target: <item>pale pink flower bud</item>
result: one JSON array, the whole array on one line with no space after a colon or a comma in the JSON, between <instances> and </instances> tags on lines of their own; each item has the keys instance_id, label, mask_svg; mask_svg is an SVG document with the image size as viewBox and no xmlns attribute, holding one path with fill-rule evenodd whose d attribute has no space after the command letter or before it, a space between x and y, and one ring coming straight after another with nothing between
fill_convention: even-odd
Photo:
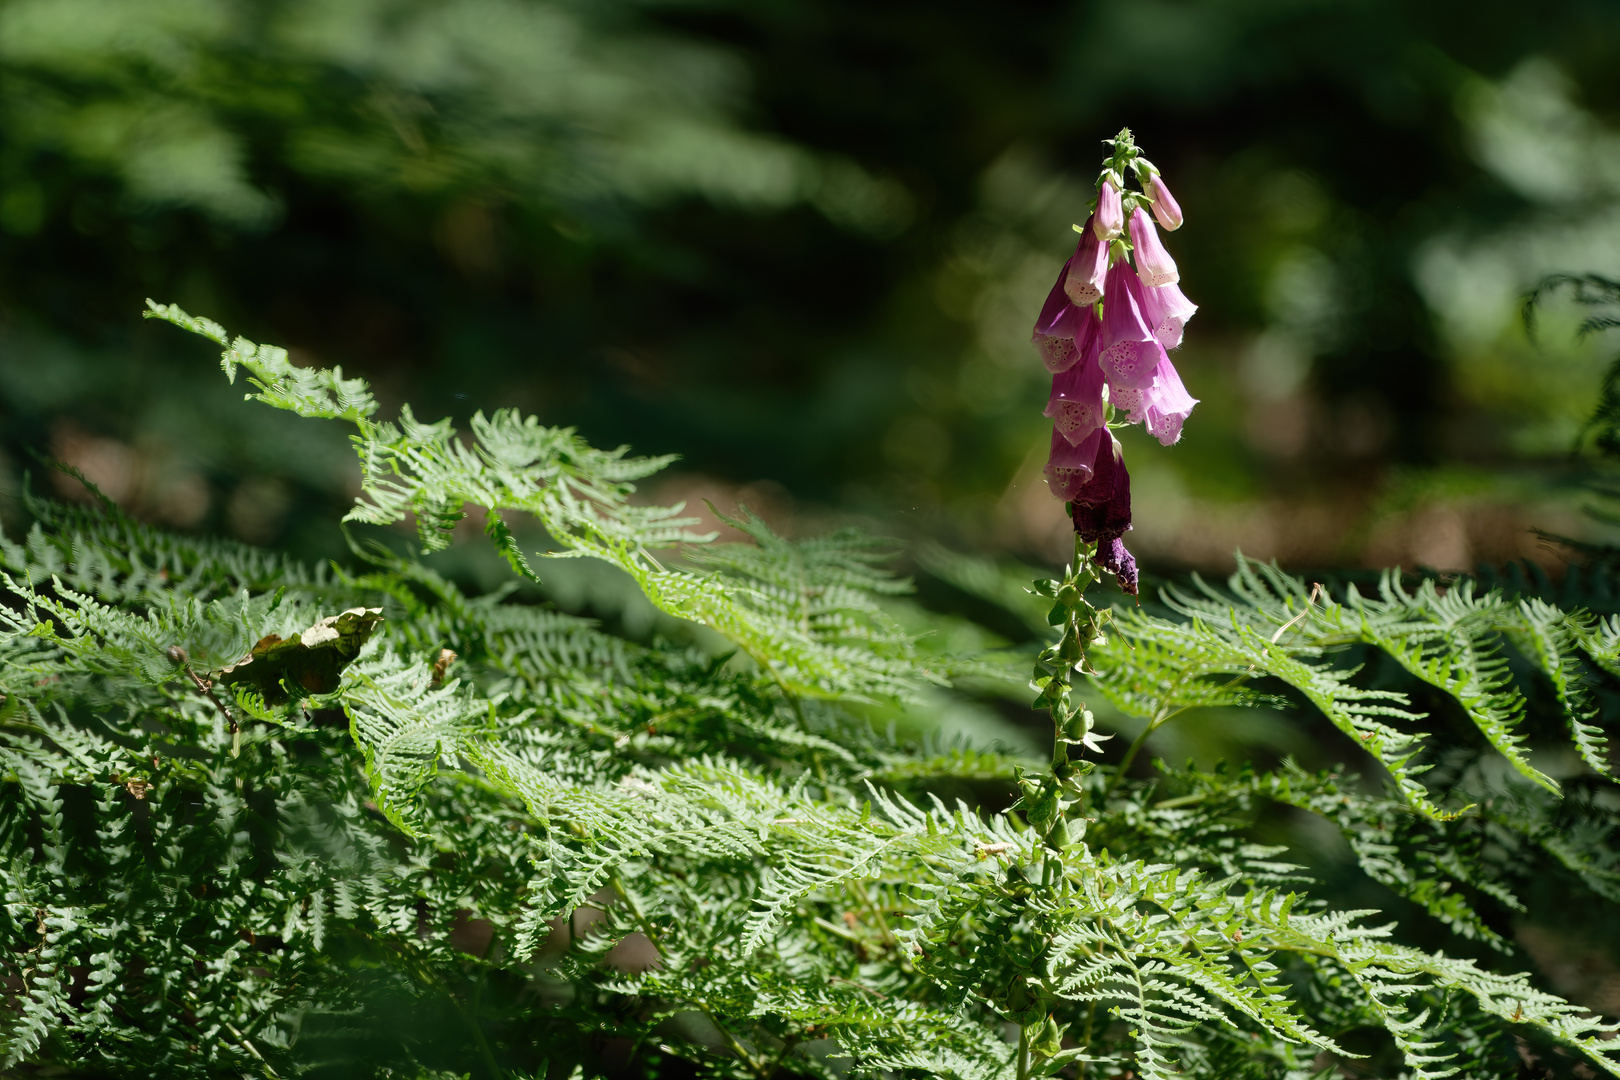
<instances>
[{"instance_id":1,"label":"pale pink flower bud","mask_svg":"<svg viewBox=\"0 0 1620 1080\"><path fill-rule=\"evenodd\" d=\"M1149 178L1146 191L1152 201L1152 211L1160 226L1169 231L1174 231L1182 225L1183 217L1180 207L1159 175L1155 173Z\"/></svg>"},{"instance_id":2,"label":"pale pink flower bud","mask_svg":"<svg viewBox=\"0 0 1620 1080\"><path fill-rule=\"evenodd\" d=\"M1154 224L1141 209L1137 208L1133 213L1130 222L1131 236L1138 272L1144 285L1151 287L1158 287L1179 282L1179 273L1173 260L1160 242Z\"/></svg>"},{"instance_id":3,"label":"pale pink flower bud","mask_svg":"<svg viewBox=\"0 0 1620 1080\"><path fill-rule=\"evenodd\" d=\"M1108 266L1109 245L1098 237L1094 230L1094 214L1084 227L1077 250L1065 274L1064 289L1072 303L1083 307L1094 304L1104 295L1105 277Z\"/></svg>"},{"instance_id":4,"label":"pale pink flower bud","mask_svg":"<svg viewBox=\"0 0 1620 1080\"><path fill-rule=\"evenodd\" d=\"M1064 372L1054 376L1051 393L1043 415L1053 420L1055 429L1071 443L1076 445L1105 423L1105 407L1103 399L1104 377L1096 358L1101 346L1094 332L1085 347L1080 348L1080 359Z\"/></svg>"},{"instance_id":5,"label":"pale pink flower bud","mask_svg":"<svg viewBox=\"0 0 1620 1080\"><path fill-rule=\"evenodd\" d=\"M1143 287L1143 315L1153 333L1167 350L1176 348L1182 343L1184 325L1197 310L1197 306L1187 299L1175 283L1154 288Z\"/></svg>"},{"instance_id":6,"label":"pale pink flower bud","mask_svg":"<svg viewBox=\"0 0 1620 1080\"><path fill-rule=\"evenodd\" d=\"M1111 266L1107 276L1107 294L1102 321L1100 365L1111 387L1126 389L1141 389L1149 382L1160 359L1165 357L1164 349L1145 321L1141 308L1143 288L1135 273L1122 261Z\"/></svg>"},{"instance_id":7,"label":"pale pink flower bud","mask_svg":"<svg viewBox=\"0 0 1620 1080\"><path fill-rule=\"evenodd\" d=\"M1099 192L1097 208L1093 216L1093 227L1095 234L1100 240L1107 241L1120 236L1124 228L1124 218L1120 191L1111 178L1104 180Z\"/></svg>"}]
</instances>

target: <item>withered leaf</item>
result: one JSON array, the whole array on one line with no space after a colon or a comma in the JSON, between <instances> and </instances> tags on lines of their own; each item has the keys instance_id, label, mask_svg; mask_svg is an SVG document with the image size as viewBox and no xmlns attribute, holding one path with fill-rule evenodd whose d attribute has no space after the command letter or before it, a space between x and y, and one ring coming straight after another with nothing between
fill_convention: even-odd
<instances>
[{"instance_id":1,"label":"withered leaf","mask_svg":"<svg viewBox=\"0 0 1620 1080\"><path fill-rule=\"evenodd\" d=\"M254 645L250 654L221 670L218 681L230 685L240 685L257 690L269 705L284 704L295 695L331 693L340 687L342 670L354 660L382 617L382 608L353 608L319 621L297 636L285 639L275 634L265 636Z\"/></svg>"},{"instance_id":2,"label":"withered leaf","mask_svg":"<svg viewBox=\"0 0 1620 1080\"><path fill-rule=\"evenodd\" d=\"M457 654L448 648L442 648L432 666L431 685L436 688L442 685L449 665L457 659Z\"/></svg>"}]
</instances>

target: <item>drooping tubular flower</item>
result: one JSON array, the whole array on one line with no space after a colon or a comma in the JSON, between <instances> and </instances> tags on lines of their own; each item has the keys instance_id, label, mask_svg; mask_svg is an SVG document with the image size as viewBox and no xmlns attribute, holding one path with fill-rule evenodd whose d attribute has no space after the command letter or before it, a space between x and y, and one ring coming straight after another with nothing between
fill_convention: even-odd
<instances>
[{"instance_id":1,"label":"drooping tubular flower","mask_svg":"<svg viewBox=\"0 0 1620 1080\"><path fill-rule=\"evenodd\" d=\"M1121 538L1132 527L1129 477L1113 427L1139 422L1166 447L1175 444L1195 404L1166 352L1180 346L1185 325L1198 308L1179 289L1179 273L1153 222L1170 231L1182 225L1182 212L1153 165L1141 157L1127 128L1114 139L1098 187L1097 202L1073 255L1065 262L1037 320L1032 338L1054 380L1044 414L1054 422L1045 477L1053 494L1066 502L1079 540L1096 546L1094 557L1129 593L1137 592L1137 569ZM1123 190L1123 178L1134 174L1144 187L1140 192Z\"/></svg>"},{"instance_id":2,"label":"drooping tubular flower","mask_svg":"<svg viewBox=\"0 0 1620 1080\"><path fill-rule=\"evenodd\" d=\"M1098 236L1093 226L1095 214L1081 231L1081 237L1075 254L1066 266L1062 280L1064 291L1071 303L1079 307L1088 308L1104 296L1105 290L1105 277L1108 266L1109 245Z\"/></svg>"},{"instance_id":3,"label":"drooping tubular flower","mask_svg":"<svg viewBox=\"0 0 1620 1080\"><path fill-rule=\"evenodd\" d=\"M1154 287L1172 285L1179 281L1179 273L1173 260L1161 243L1153 222L1141 208L1137 207L1131 214L1130 223L1131 238L1135 251L1136 267L1138 275L1145 286Z\"/></svg>"},{"instance_id":4,"label":"drooping tubular flower","mask_svg":"<svg viewBox=\"0 0 1620 1080\"><path fill-rule=\"evenodd\" d=\"M1065 371L1074 364L1078 356L1075 339L1083 327L1083 312L1089 313L1091 309L1078 307L1070 302L1064 291L1065 282L1074 261L1072 257L1064 265L1041 311L1034 328L1032 339L1048 370L1055 374ZM1091 312L1091 322L1096 322L1095 314Z\"/></svg>"},{"instance_id":5,"label":"drooping tubular flower","mask_svg":"<svg viewBox=\"0 0 1620 1080\"><path fill-rule=\"evenodd\" d=\"M1100 362L1110 385L1131 389L1141 388L1152 376L1165 351L1145 319L1143 290L1137 274L1121 259L1109 269L1107 277L1108 302L1104 305Z\"/></svg>"},{"instance_id":6,"label":"drooping tubular flower","mask_svg":"<svg viewBox=\"0 0 1620 1080\"><path fill-rule=\"evenodd\" d=\"M1049 488L1055 496L1066 501L1074 500L1093 480L1100 448L1113 442L1112 436L1105 427L1099 427L1077 444L1071 443L1055 428L1052 434L1051 449L1044 471Z\"/></svg>"},{"instance_id":7,"label":"drooping tubular flower","mask_svg":"<svg viewBox=\"0 0 1620 1080\"><path fill-rule=\"evenodd\" d=\"M1161 371L1150 388L1145 420L1147 430L1165 446L1173 445L1179 441L1183 425L1197 402L1187 392L1173 366L1167 359L1161 364Z\"/></svg>"},{"instance_id":8,"label":"drooping tubular flower","mask_svg":"<svg viewBox=\"0 0 1620 1080\"><path fill-rule=\"evenodd\" d=\"M1115 408L1126 411L1126 423L1145 422L1146 429L1165 446L1172 445L1179 440L1183 423L1197 403L1186 391L1173 365L1166 356L1155 370L1153 378L1145 390L1121 391L1115 398Z\"/></svg>"},{"instance_id":9,"label":"drooping tubular flower","mask_svg":"<svg viewBox=\"0 0 1620 1080\"><path fill-rule=\"evenodd\" d=\"M1051 393L1044 414L1053 420L1055 431L1075 445L1105 425L1105 384L1103 371L1095 360L1099 345L1094 329L1078 347L1078 360L1066 370L1054 377ZM1094 327L1096 317L1088 309L1083 317Z\"/></svg>"},{"instance_id":10,"label":"drooping tubular flower","mask_svg":"<svg viewBox=\"0 0 1620 1080\"><path fill-rule=\"evenodd\" d=\"M1170 284L1159 287L1143 289L1142 314L1156 337L1166 350L1177 348L1181 343L1185 324L1197 310L1197 306L1189 301L1176 284Z\"/></svg>"}]
</instances>

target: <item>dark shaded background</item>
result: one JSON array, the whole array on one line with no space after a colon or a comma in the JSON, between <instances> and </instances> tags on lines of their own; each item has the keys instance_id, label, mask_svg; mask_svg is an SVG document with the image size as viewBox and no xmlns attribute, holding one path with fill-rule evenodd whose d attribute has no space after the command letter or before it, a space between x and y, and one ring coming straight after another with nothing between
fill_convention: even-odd
<instances>
[{"instance_id":1,"label":"dark shaded background","mask_svg":"<svg viewBox=\"0 0 1620 1080\"><path fill-rule=\"evenodd\" d=\"M339 430L240 402L206 343L138 318L148 295L373 381L388 410L410 400L424 418L513 405L607 443L685 458L647 497L747 503L790 533L854 518L915 543L924 602L967 610L947 581L945 547L1050 565L1070 551L1062 510L1041 485L1047 380L1027 337L1080 219L1105 139L1127 123L1176 191L1188 223L1167 241L1201 310L1176 361L1199 406L1177 448L1127 435L1138 517L1129 541L1152 572L1229 569L1234 547L1299 568L1425 565L1452 570L1528 556L1558 565L1530 529L1602 537L1582 511L1586 458L1571 455L1602 378L1602 340L1575 340L1576 309L1551 305L1533 341L1519 322L1520 297L1548 271L1620 272L1620 8L1610 0L1512 4L1495 0L1243 0L1102 4L621 0L0 0L0 488L32 482L72 499L83 492L33 456L69 461L136 514L184 530L221 532L313 557L344 554L336 520L355 493L353 458ZM1577 921L1528 925L1518 939L1555 989L1614 1013L1620 979ZM1314 733L1209 715L1153 745L1168 758L1312 753ZM631 615L611 580L580 566L551 580L561 605ZM929 723L968 728L936 708Z\"/></svg>"},{"instance_id":2,"label":"dark shaded background","mask_svg":"<svg viewBox=\"0 0 1620 1080\"><path fill-rule=\"evenodd\" d=\"M895 533L1038 561L1061 560L1067 544L1061 511L1040 486L1045 384L1027 329L1081 218L1103 138L1128 123L1178 194L1189 223L1169 241L1200 310L1177 362L1200 406L1178 448L1128 442L1139 498L1134 547L1157 569L1228 566L1233 547L1295 565L1416 563L1455 568L1539 552L1529 526L1581 531L1570 451L1603 361L1556 309L1536 343L1517 324L1517 298L1547 269L1620 272L1620 8L1612 3L1293 2L1101 4L746 2L12 0L0 5L0 408L7 483L15 486L32 449L71 461L143 516L319 554L338 550L333 511L350 497L352 464L336 433L235 404L203 345L137 319L146 295L177 303L315 364L341 364L428 416L516 405L603 442L684 455L683 466L649 496L744 499L790 530L854 512Z\"/></svg>"}]
</instances>

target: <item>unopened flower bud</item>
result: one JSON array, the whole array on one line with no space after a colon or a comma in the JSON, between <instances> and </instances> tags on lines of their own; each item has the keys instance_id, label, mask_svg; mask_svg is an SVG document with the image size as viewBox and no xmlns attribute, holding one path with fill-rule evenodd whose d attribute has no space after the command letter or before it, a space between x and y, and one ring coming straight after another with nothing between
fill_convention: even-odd
<instances>
[{"instance_id":1,"label":"unopened flower bud","mask_svg":"<svg viewBox=\"0 0 1620 1080\"><path fill-rule=\"evenodd\" d=\"M1080 659L1084 654L1083 644L1079 636L1071 630L1061 638L1058 648L1058 657L1067 663L1072 664Z\"/></svg>"},{"instance_id":2,"label":"unopened flower bud","mask_svg":"<svg viewBox=\"0 0 1620 1080\"><path fill-rule=\"evenodd\" d=\"M1104 180L1099 192L1097 208L1093 217L1093 229L1096 236L1105 241L1114 239L1122 234L1124 227L1124 219L1120 190L1111 176Z\"/></svg>"},{"instance_id":3,"label":"unopened flower bud","mask_svg":"<svg viewBox=\"0 0 1620 1080\"><path fill-rule=\"evenodd\" d=\"M1072 845L1074 840L1070 826L1066 820L1059 818L1054 824L1046 836L1046 843L1052 850L1061 851Z\"/></svg>"},{"instance_id":4,"label":"unopened flower bud","mask_svg":"<svg viewBox=\"0 0 1620 1080\"><path fill-rule=\"evenodd\" d=\"M1056 786L1045 787L1030 800L1027 816L1028 823L1037 830L1044 833L1051 829L1054 823L1061 821L1061 795Z\"/></svg>"},{"instance_id":5,"label":"unopened flower bud","mask_svg":"<svg viewBox=\"0 0 1620 1080\"><path fill-rule=\"evenodd\" d=\"M1071 740L1078 741L1082 739L1091 731L1095 721L1094 714L1088 709L1083 709L1070 718L1065 728L1065 737Z\"/></svg>"},{"instance_id":6,"label":"unopened flower bud","mask_svg":"<svg viewBox=\"0 0 1620 1080\"><path fill-rule=\"evenodd\" d=\"M1054 1056L1061 1052L1063 1029L1049 1016L1037 1034L1031 1041L1030 1047L1035 1053L1048 1057Z\"/></svg>"},{"instance_id":7,"label":"unopened flower bud","mask_svg":"<svg viewBox=\"0 0 1620 1080\"><path fill-rule=\"evenodd\" d=\"M1149 179L1144 188L1151 199L1153 215L1160 225L1168 231L1174 231L1182 225L1183 217L1180 207L1159 175L1155 172Z\"/></svg>"},{"instance_id":8,"label":"unopened flower bud","mask_svg":"<svg viewBox=\"0 0 1620 1080\"><path fill-rule=\"evenodd\" d=\"M1157 287L1179 282L1179 273L1175 263L1160 241L1153 223L1141 209L1137 208L1133 213L1130 222L1131 239L1135 250L1137 270L1143 284L1150 287Z\"/></svg>"}]
</instances>

